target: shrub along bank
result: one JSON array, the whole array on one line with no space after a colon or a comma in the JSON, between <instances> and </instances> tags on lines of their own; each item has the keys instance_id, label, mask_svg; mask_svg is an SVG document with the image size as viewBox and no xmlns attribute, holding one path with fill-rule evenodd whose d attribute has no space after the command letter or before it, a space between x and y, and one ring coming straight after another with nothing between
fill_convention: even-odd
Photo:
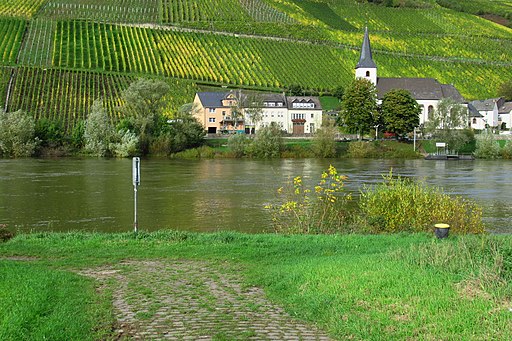
<instances>
[{"instance_id":1,"label":"shrub along bank","mask_svg":"<svg viewBox=\"0 0 512 341\"><path fill-rule=\"evenodd\" d=\"M122 260L132 259L168 261L179 259L219 261L236 264L245 276L246 285L262 286L271 300L284 306L291 315L315 323L336 339L471 339L507 339L512 333L509 308L512 291L512 238L508 236L470 236L437 240L430 234L366 235L250 235L232 232L205 234L171 231L161 231L153 233L123 234L74 233L40 233L18 236L0 246L0 340L34 339L77 340L111 339L115 337L111 332L113 322L110 290L120 283L113 281L101 290L94 290L97 284L76 272L104 265L114 266Z\"/></svg>"}]
</instances>

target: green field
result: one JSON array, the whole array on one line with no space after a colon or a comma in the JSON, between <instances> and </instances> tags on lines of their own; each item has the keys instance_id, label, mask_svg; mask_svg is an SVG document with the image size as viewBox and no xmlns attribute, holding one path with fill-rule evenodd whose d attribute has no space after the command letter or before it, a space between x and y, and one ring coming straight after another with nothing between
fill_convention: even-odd
<instances>
[{"instance_id":1,"label":"green field","mask_svg":"<svg viewBox=\"0 0 512 341\"><path fill-rule=\"evenodd\" d=\"M140 0L104 1L94 0L14 1L0 0L0 66L15 67L13 76L0 91L5 103L8 89L20 98L9 99L9 110L25 109L36 116L61 118L69 124L86 116L91 101L82 98L95 98L100 93L107 98L116 98L128 80L143 76L215 85L280 91L294 85L322 92L346 85L352 80L364 29L367 24L371 33L372 46L381 77L433 77L444 83L454 84L468 100L496 97L497 85L512 77L512 30L474 15L472 8L484 2L478 1L465 2L464 12L443 7L434 1L421 1L423 8L405 7L392 8L351 0L238 0L160 1ZM57 79L63 73L74 75L93 74L97 77L112 79L113 83L100 92L88 77L72 77L72 86L80 90L65 92L60 84L65 80ZM45 92L78 96L82 99L46 99L34 102L42 87ZM27 71L46 76L43 85L36 76L33 86L17 76ZM485 6L487 13L494 9L511 7L512 1L499 1ZM185 102L193 101L188 91L176 91L188 95L179 99ZM109 110L115 116L112 103ZM175 102L170 108L179 107Z\"/></svg>"}]
</instances>

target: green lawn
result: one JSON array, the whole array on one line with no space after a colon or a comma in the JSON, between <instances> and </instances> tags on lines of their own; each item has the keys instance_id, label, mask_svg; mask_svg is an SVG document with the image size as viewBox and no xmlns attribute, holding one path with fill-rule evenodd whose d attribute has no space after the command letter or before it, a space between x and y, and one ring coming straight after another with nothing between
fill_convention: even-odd
<instances>
[{"instance_id":1,"label":"green lawn","mask_svg":"<svg viewBox=\"0 0 512 341\"><path fill-rule=\"evenodd\" d=\"M70 233L66 234L44 233L20 236L0 246L0 340L39 339L66 340L107 338L112 320L109 305L101 305L92 281L76 274L76 270L117 263L126 259L164 259L219 260L240 266L248 284L262 287L271 300L280 304L293 316L316 323L336 339L458 339L462 340L493 339L508 339L512 333L510 302L512 297L511 272L512 238L508 236L452 237L441 242L426 234L369 235L291 236L270 234L252 235L230 232L203 234L169 231L150 233L128 234Z\"/></svg>"}]
</instances>

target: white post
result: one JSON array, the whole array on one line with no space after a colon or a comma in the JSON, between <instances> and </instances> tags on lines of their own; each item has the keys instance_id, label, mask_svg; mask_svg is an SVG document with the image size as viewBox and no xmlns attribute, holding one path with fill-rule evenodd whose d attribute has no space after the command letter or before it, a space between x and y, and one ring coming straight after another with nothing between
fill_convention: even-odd
<instances>
[{"instance_id":1,"label":"white post","mask_svg":"<svg viewBox=\"0 0 512 341\"><path fill-rule=\"evenodd\" d=\"M134 232L137 233L138 231L137 210L137 188L139 184L140 186L140 158L138 157L133 157L132 162L132 177L134 189Z\"/></svg>"},{"instance_id":2,"label":"white post","mask_svg":"<svg viewBox=\"0 0 512 341\"><path fill-rule=\"evenodd\" d=\"M416 127L414 127L413 136L413 151L416 151Z\"/></svg>"}]
</instances>

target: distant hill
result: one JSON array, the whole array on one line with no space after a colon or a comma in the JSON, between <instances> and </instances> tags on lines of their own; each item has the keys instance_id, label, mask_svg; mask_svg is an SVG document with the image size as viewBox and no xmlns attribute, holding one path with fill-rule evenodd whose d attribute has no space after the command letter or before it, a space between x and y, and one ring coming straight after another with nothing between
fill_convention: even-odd
<instances>
[{"instance_id":1,"label":"distant hill","mask_svg":"<svg viewBox=\"0 0 512 341\"><path fill-rule=\"evenodd\" d=\"M282 91L293 85L300 85L313 92L327 93L338 86L345 86L352 80L365 25L370 30L375 59L382 77L434 77L443 83L454 84L468 100L494 97L499 84L512 77L512 29L477 16L488 14L510 19L512 1L413 0L385 1L344 0L55 0L0 0L0 99L9 111L23 109L38 117L61 119L70 127L87 116L88 109L95 98L102 97L107 104L113 121L120 117L115 108L120 104L120 92L136 77L157 77L167 80L173 89L168 110L170 115L182 104L192 101L193 95L201 84Z\"/></svg>"}]
</instances>

